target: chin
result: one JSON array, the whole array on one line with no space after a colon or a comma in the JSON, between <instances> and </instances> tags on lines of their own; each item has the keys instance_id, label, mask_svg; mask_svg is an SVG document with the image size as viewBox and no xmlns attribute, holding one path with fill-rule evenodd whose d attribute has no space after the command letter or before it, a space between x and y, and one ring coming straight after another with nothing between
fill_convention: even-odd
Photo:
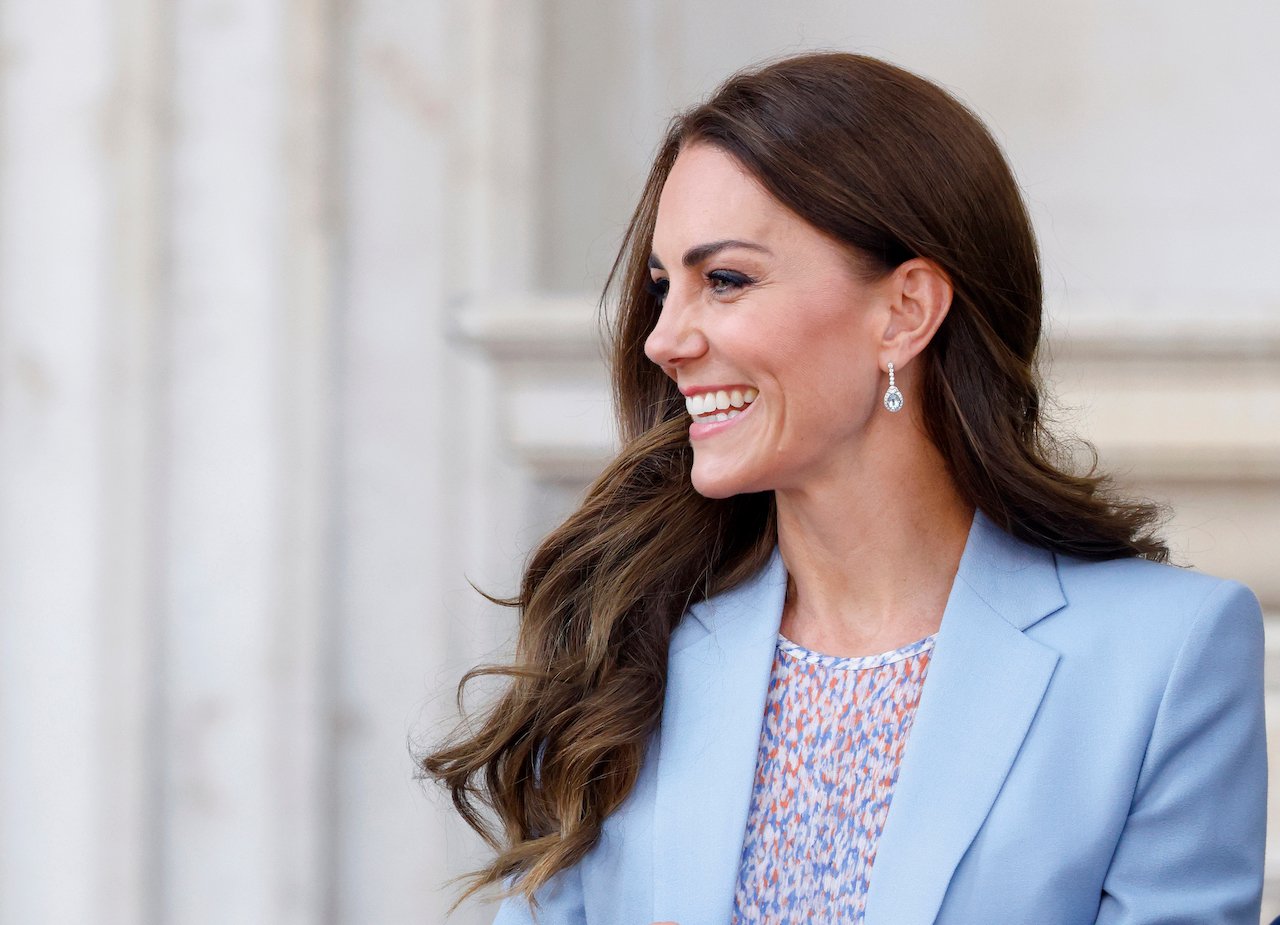
<instances>
[{"instance_id":1,"label":"chin","mask_svg":"<svg viewBox=\"0 0 1280 925\"><path fill-rule=\"evenodd\" d=\"M731 470L725 471L716 466L700 465L695 454L695 459L691 472L691 484L700 495L709 499L725 499L736 495L761 490L749 484L742 474Z\"/></svg>"}]
</instances>

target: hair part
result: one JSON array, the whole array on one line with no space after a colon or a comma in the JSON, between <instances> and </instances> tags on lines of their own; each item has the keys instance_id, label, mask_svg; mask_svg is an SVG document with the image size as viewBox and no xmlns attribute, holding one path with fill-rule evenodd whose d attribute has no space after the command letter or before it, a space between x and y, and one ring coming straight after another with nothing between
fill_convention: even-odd
<instances>
[{"instance_id":1,"label":"hair part","mask_svg":"<svg viewBox=\"0 0 1280 925\"><path fill-rule=\"evenodd\" d=\"M515 664L478 667L463 677L458 693L479 676L501 676L510 682L493 707L420 762L425 775L446 786L460 815L498 852L458 900L505 880L531 900L554 875L578 862L598 840L604 821L631 793L664 708L669 638L690 604L738 584L764 565L777 539L772 491L711 501L692 489L686 406L676 386L643 352L662 307L648 289L648 262L660 193L682 147L710 143L730 154L786 207L857 254L871 272L886 273L913 256L929 259L947 275L954 289L950 311L920 356L922 418L961 495L1009 534L1059 553L1089 559L1140 557L1167 562L1170 550L1154 531L1167 512L1153 502L1123 498L1086 441L1061 441L1047 421L1037 360L1042 318L1042 286L1037 244L1018 186L995 140L971 110L931 82L873 57L828 51L789 58L735 74L705 102L674 118L649 173L605 287L601 305L618 304L609 325L611 387L623 449L588 490L582 505L533 553L514 599L489 599L520 610ZM1087 472L1076 472L1071 446L1084 446L1093 457Z\"/></svg>"}]
</instances>

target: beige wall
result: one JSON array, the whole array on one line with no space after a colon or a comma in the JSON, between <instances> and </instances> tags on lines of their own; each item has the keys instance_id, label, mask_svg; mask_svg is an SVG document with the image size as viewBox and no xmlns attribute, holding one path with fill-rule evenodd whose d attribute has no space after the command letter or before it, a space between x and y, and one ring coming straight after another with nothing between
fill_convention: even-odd
<instances>
[{"instance_id":1,"label":"beige wall","mask_svg":"<svg viewBox=\"0 0 1280 925\"><path fill-rule=\"evenodd\" d=\"M597 2L206 0L11 0L0 5L0 756L0 923L442 923L448 878L479 858L477 842L413 782L407 738L438 736L452 717L452 685L468 665L504 651L513 617L480 603L466 581L508 592L522 558L610 451L608 404L590 322L591 303L666 116L751 59L813 46L863 49L917 69L953 88L995 127L1025 185L1043 243L1051 300L1052 376L1074 422L1137 489L1176 502L1178 551L1203 569L1248 581L1280 619L1280 570L1274 568L1280 479L1280 187L1267 181L1280 157L1280 124L1266 115L1280 71L1269 46L1280 12L1261 0L1208 11L1188 3L948 4ZM1273 743L1280 744L1280 647L1271 664ZM1267 914L1280 915L1280 847L1275 848ZM493 909L471 903L450 921L487 923Z\"/></svg>"}]
</instances>

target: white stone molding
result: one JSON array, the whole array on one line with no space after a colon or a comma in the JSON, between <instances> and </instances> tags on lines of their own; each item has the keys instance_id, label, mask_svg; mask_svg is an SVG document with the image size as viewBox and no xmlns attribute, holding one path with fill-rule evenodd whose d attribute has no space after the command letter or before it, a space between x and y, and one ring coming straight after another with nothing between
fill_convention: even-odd
<instances>
[{"instance_id":1,"label":"white stone molding","mask_svg":"<svg viewBox=\"0 0 1280 925\"><path fill-rule=\"evenodd\" d=\"M331 15L322 3L240 1L215 6L181 1L172 7L167 209L168 243L160 529L160 630L158 773L158 920L197 923L229 921L299 923L321 920L332 885L327 857L333 821L328 795L331 746L327 649L331 611L331 474L332 233L328 167Z\"/></svg>"},{"instance_id":2,"label":"white stone molding","mask_svg":"<svg viewBox=\"0 0 1280 925\"><path fill-rule=\"evenodd\" d=\"M113 5L113 101L107 111L110 137L112 272L103 291L105 376L102 382L105 455L102 466L103 529L97 547L103 581L99 605L98 694L99 711L98 816L93 827L98 856L93 876L100 887L91 916L105 925L134 925L156 921L159 906L161 751L156 734L162 718L159 668L163 635L159 593L160 521L162 514L162 418L163 346L166 340L166 253L168 173L168 81L171 65L171 18L163 0L127 0ZM84 257L67 253L70 262Z\"/></svg>"},{"instance_id":3,"label":"white stone molding","mask_svg":"<svg viewBox=\"0 0 1280 925\"><path fill-rule=\"evenodd\" d=\"M101 707L98 602L106 577L98 548L111 529L102 492L109 425L96 413L106 372L100 344L111 326L102 293L111 275L111 171L101 155L112 90L108 8L91 0L71 0L58 13L82 28L52 29L42 3L0 3L3 78L0 82L0 743L0 920L7 922L92 922L102 897L103 814L99 801L100 767L108 744L100 734ZM136 701L138 690L125 689L124 697ZM120 783L112 768L110 786Z\"/></svg>"}]
</instances>

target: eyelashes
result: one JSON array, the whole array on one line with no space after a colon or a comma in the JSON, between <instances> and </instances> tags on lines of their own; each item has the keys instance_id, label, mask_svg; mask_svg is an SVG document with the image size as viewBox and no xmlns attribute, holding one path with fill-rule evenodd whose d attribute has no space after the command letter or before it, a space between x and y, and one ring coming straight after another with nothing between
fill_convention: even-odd
<instances>
[{"instance_id":1,"label":"eyelashes","mask_svg":"<svg viewBox=\"0 0 1280 925\"><path fill-rule=\"evenodd\" d=\"M722 270L718 270L707 274L707 280L712 291L718 294L726 294L744 288L754 282L752 278L736 272Z\"/></svg>"},{"instance_id":2,"label":"eyelashes","mask_svg":"<svg viewBox=\"0 0 1280 925\"><path fill-rule=\"evenodd\" d=\"M712 293L718 295L731 294L756 282L753 278L737 272L722 270L717 270L706 274L705 280ZM670 283L668 278L653 279L651 276L646 282L646 290L650 296L660 303L664 301L669 291Z\"/></svg>"}]
</instances>

